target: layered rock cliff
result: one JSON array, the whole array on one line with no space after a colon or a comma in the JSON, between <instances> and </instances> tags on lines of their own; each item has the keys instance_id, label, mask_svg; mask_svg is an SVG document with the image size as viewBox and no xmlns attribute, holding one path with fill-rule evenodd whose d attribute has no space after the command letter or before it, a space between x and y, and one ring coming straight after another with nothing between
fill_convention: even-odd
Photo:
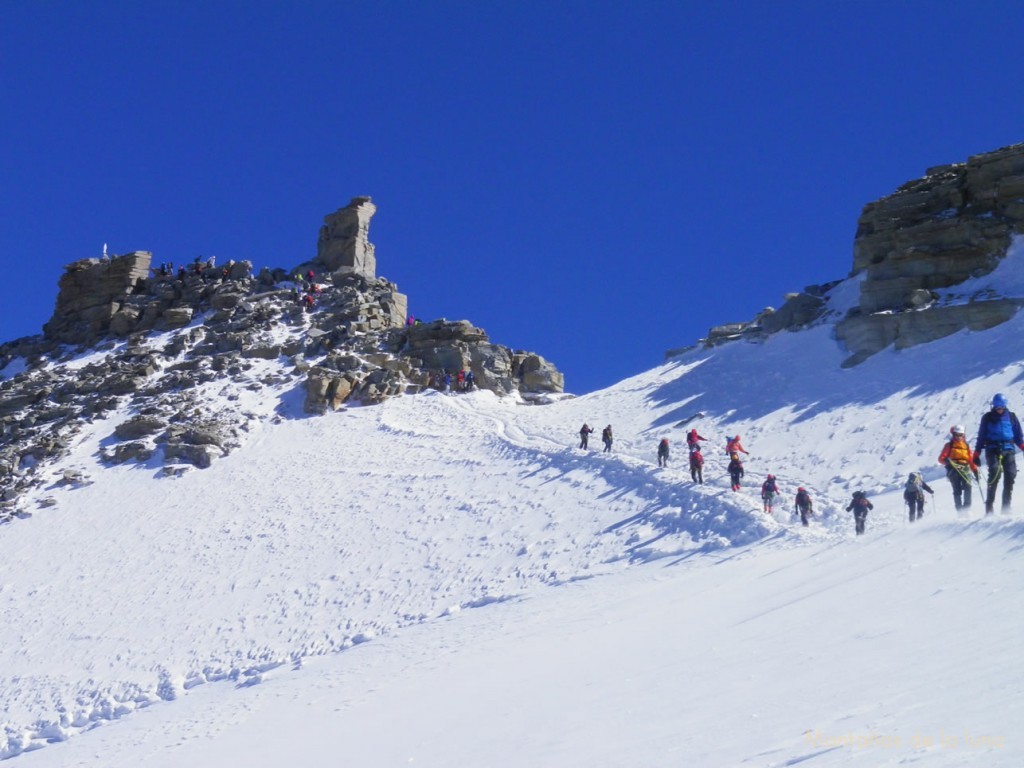
<instances>
[{"instance_id":1,"label":"layered rock cliff","mask_svg":"<svg viewBox=\"0 0 1024 768\"><path fill-rule=\"evenodd\" d=\"M836 280L787 295L781 309L766 308L752 320L715 326L700 343L709 346L738 339L760 339L780 331L801 329L818 322L835 322L835 336L851 353L844 364L853 366L887 347L904 348L932 341L964 329L983 330L1009 320L1024 303L1024 297L1000 295L989 290L950 298L948 289L991 272L1006 254L1015 236L1024 233L1024 143L968 158L967 162L930 168L923 178L908 182L889 195L865 206L859 219L853 245L853 262L849 277L859 280L859 302L841 318L827 314L829 292L843 281Z\"/></svg>"},{"instance_id":2,"label":"layered rock cliff","mask_svg":"<svg viewBox=\"0 0 1024 768\"><path fill-rule=\"evenodd\" d=\"M956 304L941 304L937 291L991 272L1007 252L1014 236L1024 232L1024 143L969 158L965 163L930 168L923 178L906 183L890 195L864 207L854 241L853 274L863 274L858 308L837 325L837 336L851 350L851 365L891 345L902 348L932 341L962 329L983 330L1009 320L1021 306L1023 298L986 295L970 296Z\"/></svg>"}]
</instances>

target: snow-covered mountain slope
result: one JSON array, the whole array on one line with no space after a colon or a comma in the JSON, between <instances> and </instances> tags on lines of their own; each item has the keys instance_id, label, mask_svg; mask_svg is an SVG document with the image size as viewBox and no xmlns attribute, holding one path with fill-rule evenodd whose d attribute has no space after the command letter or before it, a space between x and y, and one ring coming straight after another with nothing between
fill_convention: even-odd
<instances>
[{"instance_id":1,"label":"snow-covered mountain slope","mask_svg":"<svg viewBox=\"0 0 1024 768\"><path fill-rule=\"evenodd\" d=\"M279 423L255 420L246 444L208 469L165 478L161 463L98 469L95 451L125 412L85 427L63 468L86 470L95 482L80 488L55 483L34 494L57 502L0 528L0 717L6 724L0 754L33 765L225 764L266 765L736 765L852 764L1017 765L1023 753L1016 732L1021 684L1013 643L1021 629L1020 516L982 520L978 499L969 517L957 518L937 457L951 423L965 423L972 434L993 393L1002 391L1024 411L1024 318L988 331L958 334L926 346L882 353L848 370L827 326L689 353L604 391L540 407L486 393L420 395L303 419L295 391L263 392L251 403L224 400L238 393L209 384L204 401L290 415ZM919 469L937 490L924 522L908 527L901 504L902 479ZM693 486L685 469L684 432L693 426L709 439L705 486ZM750 452L745 489L729 491L723 446L736 433ZM858 487L876 503L865 537L855 538L845 506ZM821 516L808 530L788 519L796 486L810 488ZM615 430L614 452L576 449L582 423ZM777 474L785 503L773 518L764 514L756 490L768 471ZM959 734L960 747L918 749L913 735ZM656 443L667 435L675 451L667 470L654 466ZM888 745L836 743L847 735L900 739Z\"/></svg>"},{"instance_id":2,"label":"snow-covered mountain slope","mask_svg":"<svg viewBox=\"0 0 1024 768\"><path fill-rule=\"evenodd\" d=\"M920 526L822 546L754 546L696 557L664 559L616 576L577 582L411 627L346 652L267 672L259 685L209 685L59 745L18 758L29 766L257 766L410 765L452 768L467 766L763 766L1018 765L1021 671L1015 660L1019 629L1022 523L1018 521L947 522L926 519Z\"/></svg>"}]
</instances>

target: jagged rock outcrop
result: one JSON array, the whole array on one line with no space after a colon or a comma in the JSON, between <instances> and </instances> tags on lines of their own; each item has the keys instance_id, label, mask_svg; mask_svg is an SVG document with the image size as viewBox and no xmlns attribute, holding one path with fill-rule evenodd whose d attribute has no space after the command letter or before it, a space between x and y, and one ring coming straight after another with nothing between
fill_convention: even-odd
<instances>
[{"instance_id":1,"label":"jagged rock outcrop","mask_svg":"<svg viewBox=\"0 0 1024 768\"><path fill-rule=\"evenodd\" d=\"M852 353L846 364L855 364L892 344L901 348L932 341L962 329L981 330L997 325L1011 318L1024 302L1017 298L981 295L947 306L936 304L937 292L992 271L1006 253L1014 236L1024 233L1024 143L969 158L965 163L930 168L923 178L906 183L890 195L864 207L855 236L853 274L865 273L861 283L859 307L837 325L837 336Z\"/></svg>"},{"instance_id":2,"label":"jagged rock outcrop","mask_svg":"<svg viewBox=\"0 0 1024 768\"><path fill-rule=\"evenodd\" d=\"M330 273L340 272L357 274L371 281L376 277L375 247L369 242L369 223L377 209L370 197L357 197L352 199L349 205L325 217L319 235L316 262Z\"/></svg>"},{"instance_id":3,"label":"jagged rock outcrop","mask_svg":"<svg viewBox=\"0 0 1024 768\"><path fill-rule=\"evenodd\" d=\"M246 433L261 419L279 418L292 391L299 390L307 413L322 413L351 403L372 404L391 397L442 387L444 372L473 371L478 388L538 401L563 390L564 380L555 367L539 356L492 343L485 332L465 320L407 324L407 298L388 280L375 277L374 247L366 239L374 208L368 198L359 198L325 220L315 284L291 279L294 271L264 269L254 278L250 262L197 262L175 270L165 263L154 269L148 251L71 264L61 280L57 306L44 335L0 344L0 512L13 509L21 493L44 482L40 470L65 456L84 428L111 420L98 458L109 464L156 461L171 464L166 476L177 477L185 466L203 467L240 446ZM268 405L260 413L239 405L249 392Z\"/></svg>"},{"instance_id":4,"label":"jagged rock outcrop","mask_svg":"<svg viewBox=\"0 0 1024 768\"><path fill-rule=\"evenodd\" d=\"M861 275L859 304L836 322L835 335L851 354L843 365L854 365L890 346L900 349L933 341L963 329L985 330L1008 320L1024 305L1024 297L1000 296L988 291L940 301L940 292L992 271L1004 257L1014 237L1024 233L1024 143L968 158L967 162L930 168L923 178L906 183L889 196L864 206L855 237L851 277ZM789 294L779 311L768 307L750 321L713 326L702 343L707 347L739 339L760 339L779 331L800 329L827 318L827 294L840 280L825 285L808 287L801 293ZM686 348L666 351L667 358L680 353Z\"/></svg>"},{"instance_id":5,"label":"jagged rock outcrop","mask_svg":"<svg viewBox=\"0 0 1024 768\"><path fill-rule=\"evenodd\" d=\"M772 307L766 307L750 321L724 324L710 328L707 337L699 341L706 347L712 347L723 343L740 339L762 339L769 335L785 330L797 330L807 327L822 318L826 311L826 295L840 281L835 281L822 285L806 286L802 292L786 294L783 305L777 310ZM670 358L691 347L666 351L666 358Z\"/></svg>"},{"instance_id":6,"label":"jagged rock outcrop","mask_svg":"<svg viewBox=\"0 0 1024 768\"><path fill-rule=\"evenodd\" d=\"M987 330L1012 318L1024 303L1024 299L995 299L945 307L935 307L924 311L899 313L885 312L867 316L852 315L836 325L836 336L853 354L844 362L845 366L854 365L893 344L898 350L937 340L965 328L975 331Z\"/></svg>"},{"instance_id":7,"label":"jagged rock outcrop","mask_svg":"<svg viewBox=\"0 0 1024 768\"><path fill-rule=\"evenodd\" d=\"M924 177L904 184L891 195L866 205L859 220L854 243L853 273L867 272L861 287L860 309L865 313L913 308L915 292L948 287L992 270L1008 248L1012 235L1024 232L1024 143L969 158L966 163L929 168Z\"/></svg>"},{"instance_id":8,"label":"jagged rock outcrop","mask_svg":"<svg viewBox=\"0 0 1024 768\"><path fill-rule=\"evenodd\" d=\"M143 250L113 258L85 259L68 265L59 283L59 291L53 316L43 329L46 338L69 344L88 344L110 331L111 324L127 297L134 292L149 273L151 254Z\"/></svg>"}]
</instances>

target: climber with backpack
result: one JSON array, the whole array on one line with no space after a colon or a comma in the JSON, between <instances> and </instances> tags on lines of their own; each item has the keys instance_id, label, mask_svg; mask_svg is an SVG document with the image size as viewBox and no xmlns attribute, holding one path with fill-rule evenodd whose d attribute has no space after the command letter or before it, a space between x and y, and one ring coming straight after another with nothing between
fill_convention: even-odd
<instances>
[{"instance_id":1,"label":"climber with backpack","mask_svg":"<svg viewBox=\"0 0 1024 768\"><path fill-rule=\"evenodd\" d=\"M689 464L692 481L698 484L704 484L702 470L704 461L699 444L689 452Z\"/></svg>"},{"instance_id":2,"label":"climber with backpack","mask_svg":"<svg viewBox=\"0 0 1024 768\"><path fill-rule=\"evenodd\" d=\"M873 506L863 491L854 491L852 500L845 510L854 512L856 535L862 535L865 531L866 520L869 510L873 510Z\"/></svg>"},{"instance_id":3,"label":"climber with backpack","mask_svg":"<svg viewBox=\"0 0 1024 768\"><path fill-rule=\"evenodd\" d=\"M1017 471L1015 457L1015 450L1018 446L1024 451L1024 435L1016 415L1008 409L1008 401L1001 392L993 397L991 410L984 414L981 420L972 458L976 465L980 463L981 452L984 448L987 467L988 485L985 503L986 514L992 514L997 486L1001 476L1003 479L1002 506L1004 513L1009 511L1014 482Z\"/></svg>"},{"instance_id":4,"label":"climber with backpack","mask_svg":"<svg viewBox=\"0 0 1024 768\"><path fill-rule=\"evenodd\" d=\"M658 466L661 467L667 467L669 456L669 442L667 438L662 438L658 446L657 452Z\"/></svg>"},{"instance_id":5,"label":"climber with backpack","mask_svg":"<svg viewBox=\"0 0 1024 768\"><path fill-rule=\"evenodd\" d=\"M612 452L613 434L611 425L609 424L603 429L601 438L604 445L604 449L603 452Z\"/></svg>"},{"instance_id":6,"label":"climber with backpack","mask_svg":"<svg viewBox=\"0 0 1024 768\"><path fill-rule=\"evenodd\" d=\"M968 509L971 505L972 479L977 483L979 476L979 470L973 459L972 453L965 437L964 426L956 425L950 429L950 438L946 443L938 458L938 462L946 468L946 474L952 486L956 510Z\"/></svg>"},{"instance_id":7,"label":"climber with backpack","mask_svg":"<svg viewBox=\"0 0 1024 768\"><path fill-rule=\"evenodd\" d=\"M749 452L744 449L740 441L740 435L735 435L735 436L727 440L726 452L731 458L734 454L738 457L739 452L749 455Z\"/></svg>"},{"instance_id":8,"label":"climber with backpack","mask_svg":"<svg viewBox=\"0 0 1024 768\"><path fill-rule=\"evenodd\" d=\"M910 522L921 519L924 513L924 502L925 504L924 492L934 495L934 491L925 483L920 472L911 472L905 484L904 495L904 499L909 509L909 518Z\"/></svg>"},{"instance_id":9,"label":"climber with backpack","mask_svg":"<svg viewBox=\"0 0 1024 768\"><path fill-rule=\"evenodd\" d=\"M691 429L687 434L686 440L688 449L689 451L700 450L699 441L706 441L707 439L699 435L696 429Z\"/></svg>"},{"instance_id":10,"label":"climber with backpack","mask_svg":"<svg viewBox=\"0 0 1024 768\"><path fill-rule=\"evenodd\" d=\"M728 466L728 470L731 482L731 490L738 491L741 486L741 480L744 474L744 469L738 453L734 452L730 454L730 462Z\"/></svg>"},{"instance_id":11,"label":"climber with backpack","mask_svg":"<svg viewBox=\"0 0 1024 768\"><path fill-rule=\"evenodd\" d=\"M584 450L588 449L588 443L589 435L596 431L587 424L585 422L579 432L581 440L579 448Z\"/></svg>"},{"instance_id":12,"label":"climber with backpack","mask_svg":"<svg viewBox=\"0 0 1024 768\"><path fill-rule=\"evenodd\" d=\"M773 474L769 474L763 483L761 489L761 496L763 503L763 511L768 514L771 514L773 510L773 502L774 496L779 494L775 476Z\"/></svg>"},{"instance_id":13,"label":"climber with backpack","mask_svg":"<svg viewBox=\"0 0 1024 768\"><path fill-rule=\"evenodd\" d=\"M809 494L804 487L799 487L795 499L795 511L800 517L803 527L809 527L809 519L813 514L813 502Z\"/></svg>"}]
</instances>

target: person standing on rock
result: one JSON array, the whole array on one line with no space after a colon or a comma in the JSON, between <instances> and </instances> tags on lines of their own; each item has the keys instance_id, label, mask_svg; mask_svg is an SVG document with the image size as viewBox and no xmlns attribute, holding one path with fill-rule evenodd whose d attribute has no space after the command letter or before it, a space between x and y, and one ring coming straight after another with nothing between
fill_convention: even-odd
<instances>
[{"instance_id":1,"label":"person standing on rock","mask_svg":"<svg viewBox=\"0 0 1024 768\"><path fill-rule=\"evenodd\" d=\"M702 455L700 446L696 445L689 453L689 464L692 481L698 484L704 484L702 471L704 460Z\"/></svg>"},{"instance_id":2,"label":"person standing on rock","mask_svg":"<svg viewBox=\"0 0 1024 768\"><path fill-rule=\"evenodd\" d=\"M611 425L609 423L602 431L602 440L604 444L604 452L611 452L612 448L613 438Z\"/></svg>"},{"instance_id":3,"label":"person standing on rock","mask_svg":"<svg viewBox=\"0 0 1024 768\"><path fill-rule=\"evenodd\" d=\"M662 438L659 443L657 452L658 464L659 467L667 467L669 456L669 442L667 438Z\"/></svg>"},{"instance_id":4,"label":"person standing on rock","mask_svg":"<svg viewBox=\"0 0 1024 768\"><path fill-rule=\"evenodd\" d=\"M591 429L588 424L584 423L579 433L580 434L581 442L579 448L584 450L588 449L588 443L589 435L595 431L592 427Z\"/></svg>"},{"instance_id":5,"label":"person standing on rock","mask_svg":"<svg viewBox=\"0 0 1024 768\"><path fill-rule=\"evenodd\" d=\"M1015 450L1018 446L1024 451L1024 438L1019 421L1015 414L1008 409L1008 403L1004 395L1000 393L993 397L991 410L982 416L972 459L975 464L980 464L981 450L985 451L988 485L985 504L985 514L993 514L996 491L1000 478L1003 478L1002 507L1004 512L1009 512L1013 487L1017 471L1015 459Z\"/></svg>"},{"instance_id":6,"label":"person standing on rock","mask_svg":"<svg viewBox=\"0 0 1024 768\"><path fill-rule=\"evenodd\" d=\"M942 450L937 461L946 468L946 474L952 486L956 510L968 509L971 505L972 481L978 479L979 472L978 467L974 462L970 448L966 440L964 426L956 425L950 429L951 436Z\"/></svg>"}]
</instances>

